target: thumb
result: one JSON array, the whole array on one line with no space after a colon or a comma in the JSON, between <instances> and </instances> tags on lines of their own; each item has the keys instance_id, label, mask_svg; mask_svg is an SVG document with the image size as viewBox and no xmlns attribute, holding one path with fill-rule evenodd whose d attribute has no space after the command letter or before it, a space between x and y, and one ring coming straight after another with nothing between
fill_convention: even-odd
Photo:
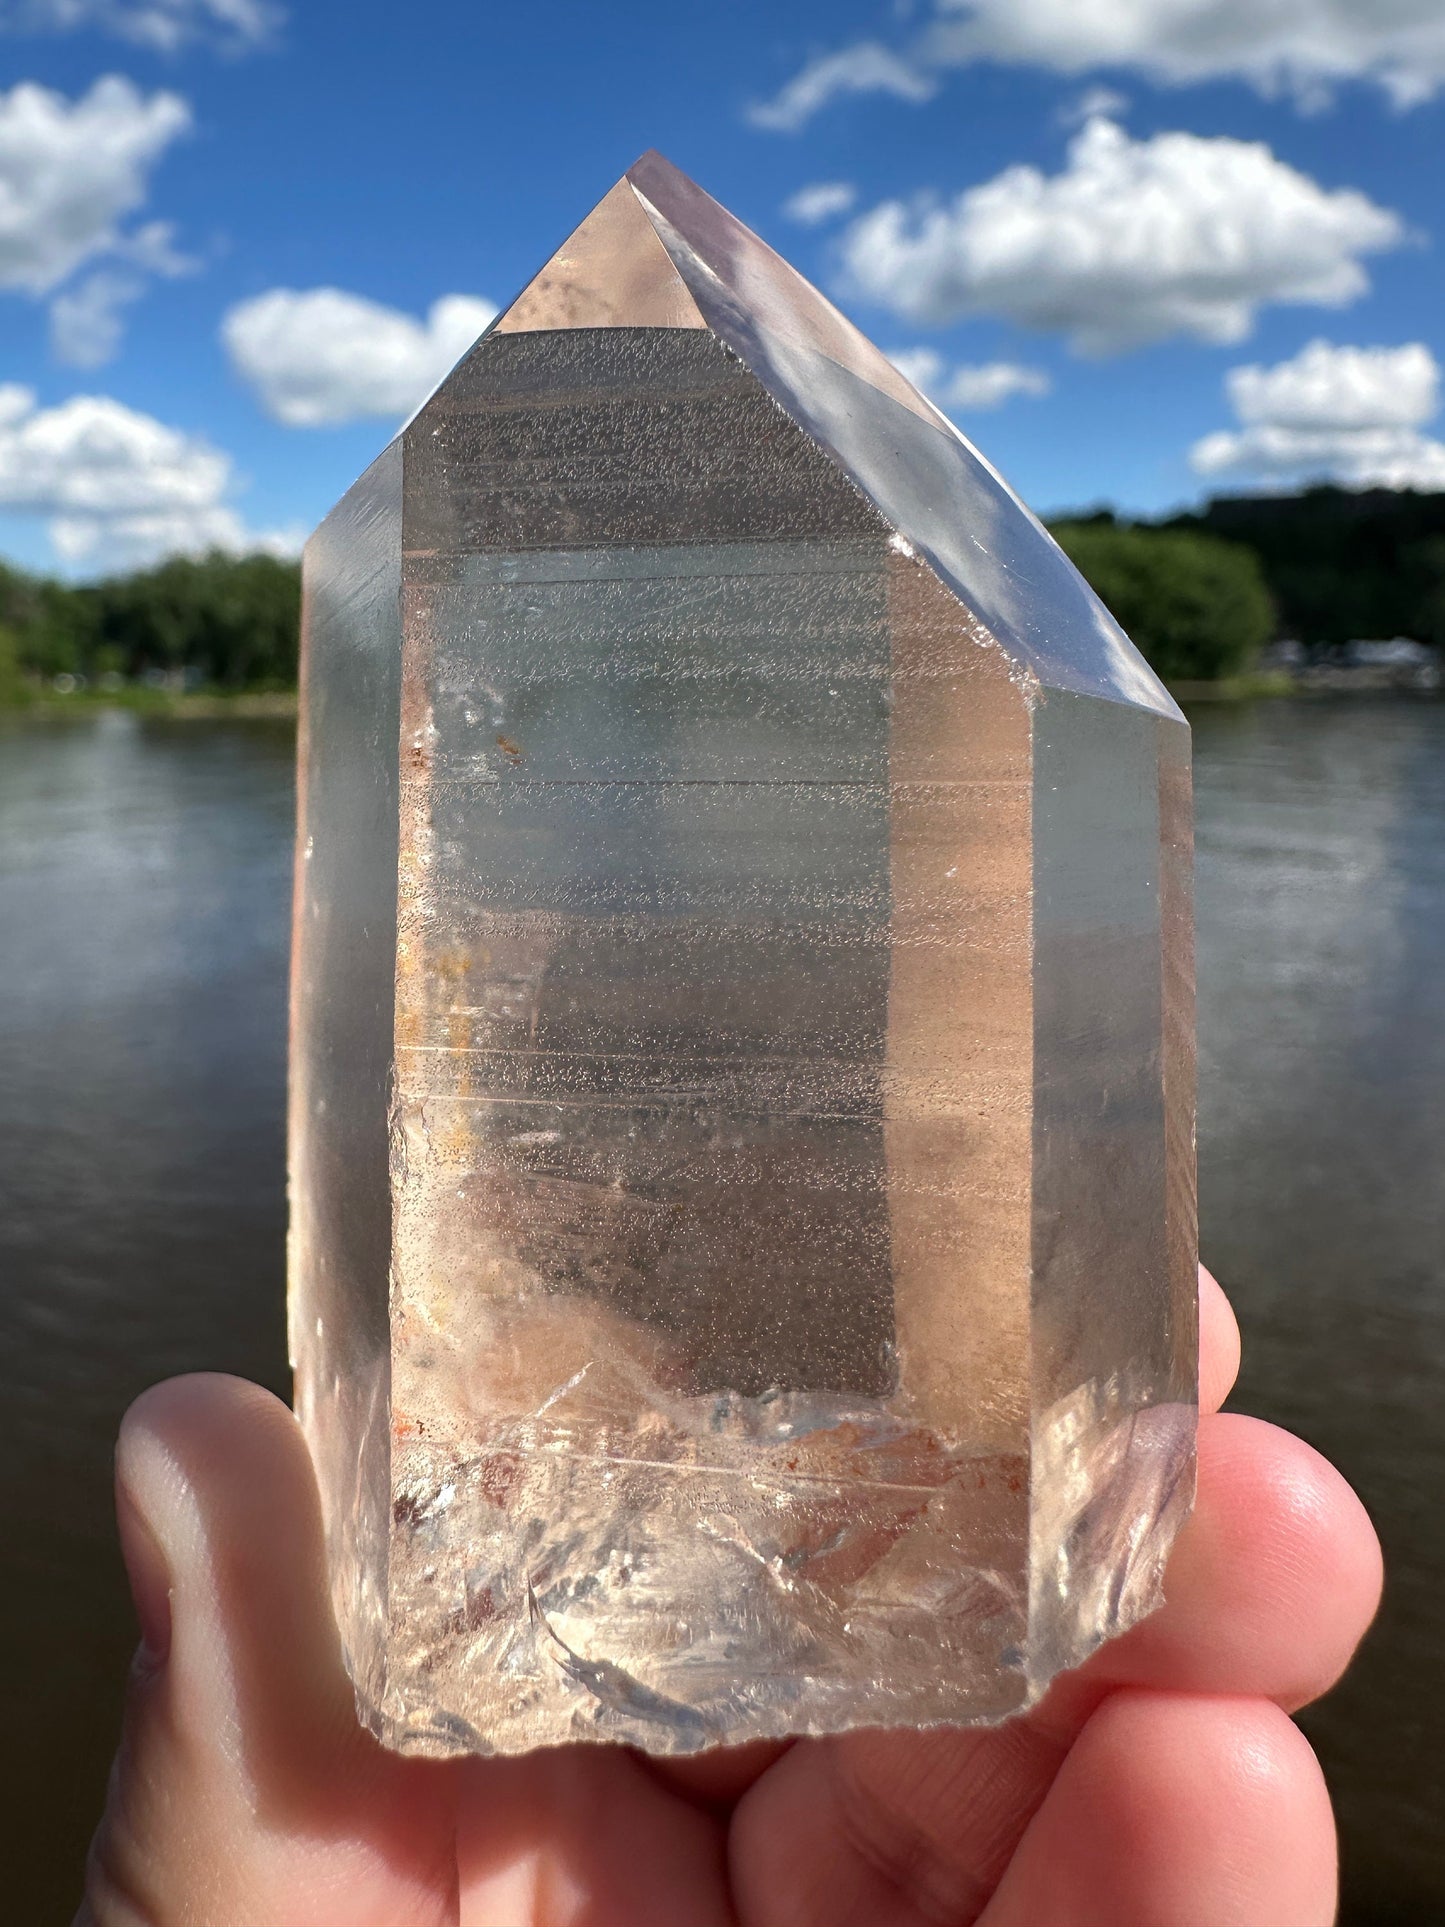
<instances>
[{"instance_id":1,"label":"thumb","mask_svg":"<svg viewBox=\"0 0 1445 1927\"><path fill-rule=\"evenodd\" d=\"M319 1508L309 1458L290 1411L261 1388L217 1375L174 1380L143 1395L124 1419L117 1454L117 1505L122 1544L142 1633L105 1815L92 1848L79 1927L349 1927L441 1922L456 1880L447 1773L386 1754L358 1724L326 1592Z\"/></svg>"}]
</instances>

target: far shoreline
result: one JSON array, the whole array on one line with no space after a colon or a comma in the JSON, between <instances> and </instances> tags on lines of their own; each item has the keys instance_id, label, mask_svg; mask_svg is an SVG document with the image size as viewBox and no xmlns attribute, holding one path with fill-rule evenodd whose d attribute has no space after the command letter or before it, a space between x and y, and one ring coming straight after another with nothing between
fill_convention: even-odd
<instances>
[{"instance_id":1,"label":"far shoreline","mask_svg":"<svg viewBox=\"0 0 1445 1927\"><path fill-rule=\"evenodd\" d=\"M299 711L299 692L292 690L178 692L145 688L118 690L78 690L64 695L48 692L27 697L18 702L0 700L0 719L26 717L39 721L112 712L179 721L243 720L296 721ZM1211 680L1177 680L1166 683L1170 695L1182 706L1205 704L1240 704L1287 697L1372 696L1383 694L1435 695L1435 684L1416 682L1394 670L1321 665L1302 670L1262 669Z\"/></svg>"},{"instance_id":2,"label":"far shoreline","mask_svg":"<svg viewBox=\"0 0 1445 1927\"><path fill-rule=\"evenodd\" d=\"M26 717L43 720L108 712L128 713L171 720L258 719L295 721L300 701L296 691L174 692L142 690L119 691L79 691L66 695L45 694L14 703L0 703L0 717Z\"/></svg>"}]
</instances>

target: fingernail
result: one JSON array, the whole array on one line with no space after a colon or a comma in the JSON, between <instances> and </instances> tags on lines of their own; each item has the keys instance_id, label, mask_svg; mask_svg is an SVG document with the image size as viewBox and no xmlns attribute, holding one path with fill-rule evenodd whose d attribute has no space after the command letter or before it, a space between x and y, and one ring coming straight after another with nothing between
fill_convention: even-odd
<instances>
[{"instance_id":1,"label":"fingernail","mask_svg":"<svg viewBox=\"0 0 1445 1927\"><path fill-rule=\"evenodd\" d=\"M140 1629L142 1663L153 1668L163 1664L170 1651L172 1618L172 1579L170 1566L160 1542L136 1498L122 1481L117 1483L117 1519L121 1548Z\"/></svg>"}]
</instances>

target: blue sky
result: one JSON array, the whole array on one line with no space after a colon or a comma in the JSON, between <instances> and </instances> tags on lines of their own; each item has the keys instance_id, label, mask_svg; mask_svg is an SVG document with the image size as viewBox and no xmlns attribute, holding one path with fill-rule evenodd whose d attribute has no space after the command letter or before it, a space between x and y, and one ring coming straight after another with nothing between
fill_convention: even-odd
<instances>
[{"instance_id":1,"label":"blue sky","mask_svg":"<svg viewBox=\"0 0 1445 1927\"><path fill-rule=\"evenodd\" d=\"M1309 477L1445 488L1438 363L1445 358L1441 168L1445 121L1445 0L975 0L625 5L295 0L0 0L0 550L31 565L82 574L209 542L293 546L362 468L489 310L507 301L643 147L657 146L784 252L919 377L1033 505L1046 512L1104 501L1147 513L1223 488L1284 487Z\"/></svg>"}]
</instances>

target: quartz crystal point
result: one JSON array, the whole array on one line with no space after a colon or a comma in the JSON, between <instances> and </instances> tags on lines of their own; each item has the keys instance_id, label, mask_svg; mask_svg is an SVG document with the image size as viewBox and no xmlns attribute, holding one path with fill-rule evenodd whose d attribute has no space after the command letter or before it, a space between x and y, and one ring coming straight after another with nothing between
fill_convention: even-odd
<instances>
[{"instance_id":1,"label":"quartz crystal point","mask_svg":"<svg viewBox=\"0 0 1445 1927\"><path fill-rule=\"evenodd\" d=\"M363 1717L388 1744L416 1753L504 1752L587 1738L672 1753L775 1735L1002 1719L1158 1602L1160 1569L1192 1494L1196 1360L1189 733L1172 700L1045 531L967 441L815 289L668 163L649 154L606 197L334 510L307 549L294 1003L292 1335L298 1402L320 1476L337 1614Z\"/></svg>"}]
</instances>

